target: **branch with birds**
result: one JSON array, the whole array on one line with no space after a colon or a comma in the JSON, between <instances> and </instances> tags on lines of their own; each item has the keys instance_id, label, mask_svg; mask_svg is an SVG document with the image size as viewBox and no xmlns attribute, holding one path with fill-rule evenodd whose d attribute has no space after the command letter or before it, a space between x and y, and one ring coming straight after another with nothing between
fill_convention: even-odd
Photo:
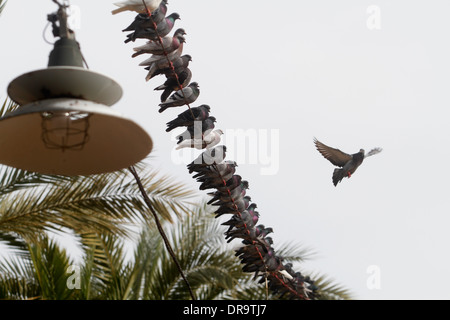
<instances>
[{"instance_id":1,"label":"branch with birds","mask_svg":"<svg viewBox=\"0 0 450 320\"><path fill-rule=\"evenodd\" d=\"M188 67L193 58L189 55L182 55L186 41L184 29L178 29L172 37L169 34L180 17L176 12L167 16L168 8L167 0L129 0L116 3L118 9L113 10L113 14L130 11L139 13L134 20L124 31L129 33L125 42L133 42L138 39L148 39L147 43L134 49L133 57L150 53L151 57L140 63L147 71L146 82L160 75L166 76L166 81L154 89L163 91L161 98L159 113L187 105L188 110L183 111L173 120L167 123L167 132L183 127L187 130L178 137L177 149L188 148L205 150L187 166L189 173L200 183L199 190L215 189L208 194L212 197L208 204L218 207L215 211L216 217L223 216L231 217L223 225L229 228L224 232L226 241L239 240L240 244L236 252L245 272L254 273L254 279L263 284L275 294L293 299L309 300L318 298L317 288L309 277L304 277L300 272L293 270L292 265L274 251L272 238L268 235L274 232L272 228L259 223L260 215L256 210L257 206L248 193L249 182L236 173L237 163L226 159L226 145L219 145L224 131L215 128L216 118L211 115L211 107L205 104L191 108L191 104L195 103L200 95L200 86L196 81L191 82L192 72Z\"/></svg>"}]
</instances>

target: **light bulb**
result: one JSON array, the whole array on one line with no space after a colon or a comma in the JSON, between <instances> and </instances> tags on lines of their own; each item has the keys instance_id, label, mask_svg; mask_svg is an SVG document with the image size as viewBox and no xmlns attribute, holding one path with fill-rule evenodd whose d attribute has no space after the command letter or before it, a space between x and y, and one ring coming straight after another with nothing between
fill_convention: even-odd
<instances>
[{"instance_id":1,"label":"light bulb","mask_svg":"<svg viewBox=\"0 0 450 320\"><path fill-rule=\"evenodd\" d=\"M89 113L73 111L71 112L63 111L57 112L41 112L42 122L42 140L46 147L50 149L59 149L63 152L68 149L73 150L82 150L89 139Z\"/></svg>"}]
</instances>

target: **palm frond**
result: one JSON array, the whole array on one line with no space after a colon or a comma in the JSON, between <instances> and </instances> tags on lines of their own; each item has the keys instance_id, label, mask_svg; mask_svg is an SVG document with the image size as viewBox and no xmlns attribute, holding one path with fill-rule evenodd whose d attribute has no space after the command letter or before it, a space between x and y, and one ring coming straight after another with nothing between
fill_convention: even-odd
<instances>
[{"instance_id":1,"label":"palm frond","mask_svg":"<svg viewBox=\"0 0 450 320\"><path fill-rule=\"evenodd\" d=\"M326 276L318 273L315 273L310 275L311 278L314 279L314 283L319 289L319 300L352 300L353 295L349 289L342 285L337 283L333 280Z\"/></svg>"},{"instance_id":2,"label":"palm frond","mask_svg":"<svg viewBox=\"0 0 450 320\"><path fill-rule=\"evenodd\" d=\"M6 1L0 0L0 14L1 14L6 4Z\"/></svg>"},{"instance_id":3,"label":"palm frond","mask_svg":"<svg viewBox=\"0 0 450 320\"><path fill-rule=\"evenodd\" d=\"M2 117L6 115L8 113L16 110L19 106L19 105L12 101L8 99L6 99L0 109L0 117ZM2 5L2 1L0 0L0 15L6 4L6 0Z\"/></svg>"},{"instance_id":4,"label":"palm frond","mask_svg":"<svg viewBox=\"0 0 450 320\"><path fill-rule=\"evenodd\" d=\"M312 259L316 253L311 248L307 248L303 246L293 242L287 243L282 243L276 246L275 248L278 256L282 257L285 262L289 262L293 263L298 262L303 262L307 260Z\"/></svg>"},{"instance_id":5,"label":"palm frond","mask_svg":"<svg viewBox=\"0 0 450 320\"><path fill-rule=\"evenodd\" d=\"M29 250L18 256L13 256L8 259L4 259L0 261L0 299L23 299L38 298L40 295L40 290L39 285L34 276L34 271Z\"/></svg>"},{"instance_id":6,"label":"palm frond","mask_svg":"<svg viewBox=\"0 0 450 320\"><path fill-rule=\"evenodd\" d=\"M24 237L39 233L44 230L59 231L65 228L70 229L82 234L93 230L98 233L113 232L119 235L127 235L125 219L130 224L149 220L150 214L148 209L144 202L136 184L127 170L100 175L84 177L47 176L35 173L29 173L16 169L3 169L4 176L0 181L0 200L0 231L10 234L14 233ZM149 197L155 202L155 208L163 219L173 221L173 215L181 215L190 211L188 200L194 193L179 184L165 177L159 178L156 173L147 170L142 172L145 180Z\"/></svg>"},{"instance_id":7,"label":"palm frond","mask_svg":"<svg viewBox=\"0 0 450 320\"><path fill-rule=\"evenodd\" d=\"M34 266L35 276L39 284L42 299L51 300L68 300L73 293L73 291L67 284L67 271L73 263L68 256L65 250L59 247L57 243L45 236L42 236L37 243L32 244L30 247L30 255Z\"/></svg>"}]
</instances>

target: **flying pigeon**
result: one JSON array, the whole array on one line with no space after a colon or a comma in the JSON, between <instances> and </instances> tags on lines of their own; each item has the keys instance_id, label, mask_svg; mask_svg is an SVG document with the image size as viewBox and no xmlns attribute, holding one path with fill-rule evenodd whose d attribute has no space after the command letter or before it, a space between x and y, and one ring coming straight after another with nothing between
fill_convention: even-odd
<instances>
[{"instance_id":1,"label":"flying pigeon","mask_svg":"<svg viewBox=\"0 0 450 320\"><path fill-rule=\"evenodd\" d=\"M169 132L176 128L184 126L188 127L194 125L195 121L203 121L209 117L210 107L209 105L202 105L185 111L177 116L177 118L167 123L167 127L166 132Z\"/></svg>"},{"instance_id":2,"label":"flying pigeon","mask_svg":"<svg viewBox=\"0 0 450 320\"><path fill-rule=\"evenodd\" d=\"M145 69L149 71L146 77L146 81L148 81L154 77L161 74L165 74L166 76L170 76L173 72L172 68L169 63L167 59L161 59L153 63L151 63ZM191 60L192 62L192 57L189 55L184 55L171 60L173 66L176 72L180 69L187 68Z\"/></svg>"},{"instance_id":3,"label":"flying pigeon","mask_svg":"<svg viewBox=\"0 0 450 320\"><path fill-rule=\"evenodd\" d=\"M200 93L199 86L197 82L192 82L189 86L177 91L169 98L164 102L158 105L160 106L159 113L164 112L168 108L177 107L192 103L196 101Z\"/></svg>"},{"instance_id":4,"label":"flying pigeon","mask_svg":"<svg viewBox=\"0 0 450 320\"><path fill-rule=\"evenodd\" d=\"M142 29L138 28L132 33L127 36L125 43L132 41L134 42L137 39L148 39L157 42L158 38L162 38L168 35L172 30L175 24L176 20L180 19L180 15L177 13L173 13L167 17L157 24L156 31L153 27L149 27Z\"/></svg>"},{"instance_id":5,"label":"flying pigeon","mask_svg":"<svg viewBox=\"0 0 450 320\"><path fill-rule=\"evenodd\" d=\"M223 135L223 131L219 129L212 131L204 135L203 138L198 139L196 138L182 141L176 148L176 150L178 150L184 148L194 148L200 150L205 149L209 149L217 145L221 140L221 135Z\"/></svg>"},{"instance_id":6,"label":"flying pigeon","mask_svg":"<svg viewBox=\"0 0 450 320\"><path fill-rule=\"evenodd\" d=\"M119 7L119 8L112 11L113 16L114 15L121 12L128 11L134 11L140 13L144 13L146 12L146 8L151 12L159 8L160 5L162 0L145 0L145 3L146 7L145 7L142 0L127 0L125 1L118 2L113 4Z\"/></svg>"},{"instance_id":7,"label":"flying pigeon","mask_svg":"<svg viewBox=\"0 0 450 320\"><path fill-rule=\"evenodd\" d=\"M164 90L161 96L161 102L165 102L172 93L173 92L181 89L187 86L190 82L192 78L192 74L191 69L187 68L185 69L181 69L174 74L169 76L163 85L158 86L154 90L158 91L159 90Z\"/></svg>"},{"instance_id":8,"label":"flying pigeon","mask_svg":"<svg viewBox=\"0 0 450 320\"><path fill-rule=\"evenodd\" d=\"M341 167L341 169L336 168L333 173L332 181L335 187L345 177L351 178L350 177L362 163L365 158L379 153L383 150L380 148L375 148L366 154L363 148L357 153L350 155L341 151L338 149L332 148L322 143L315 138L314 139L314 143L318 151L328 160L335 166Z\"/></svg>"},{"instance_id":9,"label":"flying pigeon","mask_svg":"<svg viewBox=\"0 0 450 320\"><path fill-rule=\"evenodd\" d=\"M142 54L150 54L161 55L168 54L176 50L181 44L185 42L185 38L183 36L187 34L184 29L180 28L181 29L177 29L172 37L166 37L162 38L162 45L157 41L150 41L143 45L135 48L132 50L136 51L132 56L133 58Z\"/></svg>"}]
</instances>

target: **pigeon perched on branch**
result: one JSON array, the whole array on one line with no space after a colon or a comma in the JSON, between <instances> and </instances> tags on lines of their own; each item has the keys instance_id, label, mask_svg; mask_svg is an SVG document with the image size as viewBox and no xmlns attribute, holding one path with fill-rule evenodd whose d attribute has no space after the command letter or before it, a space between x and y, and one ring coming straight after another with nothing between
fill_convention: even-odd
<instances>
[{"instance_id":1,"label":"pigeon perched on branch","mask_svg":"<svg viewBox=\"0 0 450 320\"><path fill-rule=\"evenodd\" d=\"M142 0L127 0L125 1L118 2L113 4L119 7L119 8L112 11L113 16L114 15L125 11L134 11L140 13L145 13L147 9L151 12L159 8L160 5L162 0L145 0L145 5L144 5Z\"/></svg>"},{"instance_id":2,"label":"pigeon perched on branch","mask_svg":"<svg viewBox=\"0 0 450 320\"><path fill-rule=\"evenodd\" d=\"M153 55L149 58L140 63L139 66L150 66L150 67L154 64L156 64L156 66L161 65L166 67L170 67L170 65L169 61L171 62L178 59L181 55L183 51L184 43L183 41L176 50L170 53L166 56L167 55Z\"/></svg>"},{"instance_id":3,"label":"pigeon perched on branch","mask_svg":"<svg viewBox=\"0 0 450 320\"><path fill-rule=\"evenodd\" d=\"M185 126L186 127L193 126L196 121L203 121L209 117L210 109L210 105L200 105L202 106L192 108L189 110L187 110L177 116L177 118L167 123L167 127L166 132L169 132L176 128Z\"/></svg>"},{"instance_id":4,"label":"pigeon perched on branch","mask_svg":"<svg viewBox=\"0 0 450 320\"><path fill-rule=\"evenodd\" d=\"M177 13L173 13L167 17L157 24L156 31L153 27L149 27L142 29L139 28L130 34L128 34L125 43L132 41L134 42L137 39L146 39L150 40L155 41L168 35L172 30L175 24L176 20L180 20L180 15Z\"/></svg>"},{"instance_id":5,"label":"pigeon perched on branch","mask_svg":"<svg viewBox=\"0 0 450 320\"><path fill-rule=\"evenodd\" d=\"M169 97L173 91L177 91L187 86L190 82L192 78L192 74L191 69L187 68L176 72L175 70L175 74L170 75L167 79L164 84L157 87L153 90L159 91L157 90L163 90L161 97L161 102L165 102Z\"/></svg>"},{"instance_id":6,"label":"pigeon perched on branch","mask_svg":"<svg viewBox=\"0 0 450 320\"><path fill-rule=\"evenodd\" d=\"M194 148L199 150L204 149L209 149L215 146L220 143L221 139L221 135L223 135L223 131L219 129L212 131L211 130L202 137L200 138L195 138L187 140L183 140L181 143L180 142L176 148L176 150L178 150L184 148Z\"/></svg>"},{"instance_id":7,"label":"pigeon perched on branch","mask_svg":"<svg viewBox=\"0 0 450 320\"><path fill-rule=\"evenodd\" d=\"M213 179L219 177L225 180L227 180L232 177L236 170L237 164L235 161L230 160L228 161L224 161L223 163L217 164L213 166L209 166L204 168L200 168L197 172L199 172L192 177L197 180L198 182L202 182L207 179Z\"/></svg>"},{"instance_id":8,"label":"pigeon perched on branch","mask_svg":"<svg viewBox=\"0 0 450 320\"><path fill-rule=\"evenodd\" d=\"M197 139L202 139L203 136L210 133L215 127L216 118L213 116L211 116L206 119L202 121L197 121L193 123L193 125L187 127L186 131L176 137L177 141L178 140L177 144L181 144L184 140Z\"/></svg>"},{"instance_id":9,"label":"pigeon perched on branch","mask_svg":"<svg viewBox=\"0 0 450 320\"><path fill-rule=\"evenodd\" d=\"M200 93L199 86L197 82L192 82L189 86L177 91L163 103L159 104L160 108L159 113L163 112L168 108L177 107L185 105L192 103L196 101Z\"/></svg>"},{"instance_id":10,"label":"pigeon perched on branch","mask_svg":"<svg viewBox=\"0 0 450 320\"><path fill-rule=\"evenodd\" d=\"M140 13L136 16L134 21L126 28L122 30L124 32L140 30L147 28L153 28L154 24L158 24L166 17L167 9L167 1L162 1L158 9L152 12L151 17L146 13Z\"/></svg>"},{"instance_id":11,"label":"pigeon perched on branch","mask_svg":"<svg viewBox=\"0 0 450 320\"><path fill-rule=\"evenodd\" d=\"M169 62L166 57L166 59L158 59L153 62L148 64L149 66L144 69L149 71L146 77L146 81L148 81L154 77L158 75L165 74L167 78L174 74ZM171 63L177 73L182 70L188 67L190 61L192 61L192 57L189 55L184 55L180 57L172 57ZM176 51L180 51L179 47ZM181 56L181 51L180 54Z\"/></svg>"},{"instance_id":12,"label":"pigeon perched on branch","mask_svg":"<svg viewBox=\"0 0 450 320\"><path fill-rule=\"evenodd\" d=\"M226 152L227 150L226 146L222 145L221 146L217 146L212 149L209 149L205 151L200 155L192 162L187 166L189 173L196 172L206 167L222 163L226 156Z\"/></svg>"},{"instance_id":13,"label":"pigeon perched on branch","mask_svg":"<svg viewBox=\"0 0 450 320\"><path fill-rule=\"evenodd\" d=\"M160 55L169 54L178 49L181 43L185 43L184 35L186 35L185 29L179 28L181 29L177 29L172 37L166 37L162 38L162 45L157 41L150 41L143 45L135 48L132 50L136 51L132 56L133 58L142 54L149 54Z\"/></svg>"},{"instance_id":14,"label":"pigeon perched on branch","mask_svg":"<svg viewBox=\"0 0 450 320\"><path fill-rule=\"evenodd\" d=\"M380 153L383 149L379 148L372 149L369 153L365 154L364 148L357 153L351 155L344 152L338 149L332 148L322 143L315 138L314 139L314 143L317 149L322 155L325 158L331 162L335 166L341 167L341 169L336 168L333 173L332 181L335 187L345 177L351 178L350 177L362 163L366 157L368 157Z\"/></svg>"},{"instance_id":15,"label":"pigeon perched on branch","mask_svg":"<svg viewBox=\"0 0 450 320\"><path fill-rule=\"evenodd\" d=\"M220 203L232 201L232 199L237 199L241 198L245 196L246 192L249 188L249 184L248 181L243 180L245 181L241 181L241 183L238 187L233 189L234 190L224 190L220 191L218 190L215 192L209 193L207 194L213 197L210 201L208 201L208 204L211 204L219 202ZM251 206L254 204L250 205Z\"/></svg>"}]
</instances>

